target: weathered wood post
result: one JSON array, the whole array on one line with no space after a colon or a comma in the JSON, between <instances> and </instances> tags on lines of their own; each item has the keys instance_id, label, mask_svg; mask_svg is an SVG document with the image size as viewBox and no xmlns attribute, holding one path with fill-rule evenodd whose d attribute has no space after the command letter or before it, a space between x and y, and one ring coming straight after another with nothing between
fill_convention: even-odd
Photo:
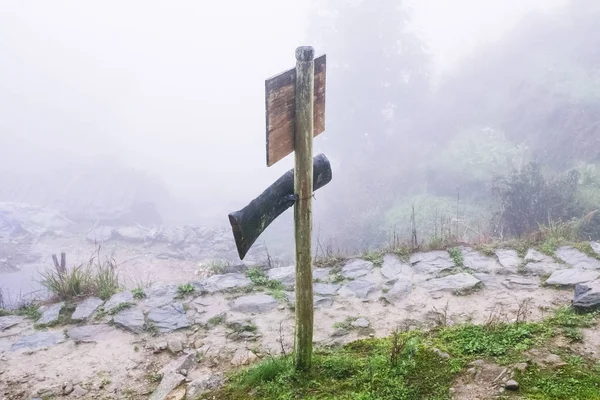
<instances>
[{"instance_id":1,"label":"weathered wood post","mask_svg":"<svg viewBox=\"0 0 600 400\"><path fill-rule=\"evenodd\" d=\"M310 369L312 354L313 320L312 246L311 242L312 224L313 169L312 154L312 148L314 124L314 49L310 47L298 47L296 51L296 71L295 136L294 140L295 158L295 168L294 181L295 193L298 197L294 207L296 284L295 282L296 302L295 310L296 314L295 343L294 348L296 369L305 370Z\"/></svg>"}]
</instances>

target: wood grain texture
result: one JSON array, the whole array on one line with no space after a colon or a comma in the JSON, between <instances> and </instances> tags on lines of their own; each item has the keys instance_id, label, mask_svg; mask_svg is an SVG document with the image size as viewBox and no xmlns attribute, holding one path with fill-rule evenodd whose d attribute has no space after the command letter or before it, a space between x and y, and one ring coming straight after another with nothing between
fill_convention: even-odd
<instances>
[{"instance_id":1,"label":"wood grain texture","mask_svg":"<svg viewBox=\"0 0 600 400\"><path fill-rule=\"evenodd\" d=\"M295 359L295 365L298 370L307 370L311 368L314 314L313 305L312 245L311 239L312 230L313 161L312 154L314 127L314 61L302 61L297 55L306 56L306 52L297 52L295 108L295 165L294 184L295 192L298 197L294 206L296 283L295 281L296 305L295 309L296 317L294 355Z\"/></svg>"},{"instance_id":2,"label":"wood grain texture","mask_svg":"<svg viewBox=\"0 0 600 400\"><path fill-rule=\"evenodd\" d=\"M296 69L291 69L265 81L266 125L266 144L267 166L271 166L294 151L295 113L296 105ZM314 60L314 125L313 136L315 137L324 131L325 127L326 61L326 56L322 55Z\"/></svg>"}]
</instances>

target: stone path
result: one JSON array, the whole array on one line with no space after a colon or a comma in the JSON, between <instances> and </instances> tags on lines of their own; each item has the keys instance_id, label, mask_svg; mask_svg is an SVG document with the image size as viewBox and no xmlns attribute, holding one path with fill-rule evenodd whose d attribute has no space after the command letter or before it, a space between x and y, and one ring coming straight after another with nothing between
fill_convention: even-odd
<instances>
[{"instance_id":1,"label":"stone path","mask_svg":"<svg viewBox=\"0 0 600 400\"><path fill-rule=\"evenodd\" d=\"M118 292L105 302L96 298L83 299L70 314L71 324L40 329L24 317L4 316L0 320L0 399L25 399L58 396L88 398L141 399L192 398L220 383L223 372L232 366L243 365L270 354L289 352L292 346L294 317L294 266L266 270L267 278L282 284L275 290L253 284L245 273L216 274L202 280L186 282L185 294L177 284L145 288L145 298L136 298L131 291ZM400 324L425 327L434 325L442 313L452 324L467 321L482 322L491 316L511 320L522 302L529 301L530 319L541 318L548 309L573 302L576 307L590 308L600 305L600 262L571 247L561 247L553 258L530 249L522 260L514 250L498 250L494 257L488 257L470 248L460 248L463 261L459 266L446 250L412 254L406 262L391 254L385 255L381 267L362 259L349 260L334 268L315 269L315 341L317 345L338 345L366 336L386 336ZM67 310L62 302L43 307L37 324L52 327ZM593 248L600 252L600 246L594 243Z\"/></svg>"}]
</instances>

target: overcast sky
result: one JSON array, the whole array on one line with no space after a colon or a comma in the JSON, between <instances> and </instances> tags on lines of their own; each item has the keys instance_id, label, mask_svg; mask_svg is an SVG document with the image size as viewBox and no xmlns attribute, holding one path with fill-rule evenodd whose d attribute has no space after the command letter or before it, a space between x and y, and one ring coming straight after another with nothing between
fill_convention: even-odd
<instances>
[{"instance_id":1,"label":"overcast sky","mask_svg":"<svg viewBox=\"0 0 600 400\"><path fill-rule=\"evenodd\" d=\"M35 169L37 161L46 158L103 155L125 160L128 164L160 175L176 193L201 204L217 201L227 207L242 206L293 164L291 157L268 169L265 164L264 131L264 79L294 66L294 48L303 43L310 7L308 1L257 0L253 1L169 1L129 0L78 1L8 0L0 4L0 107L3 113L0 123L0 139L4 144L4 159ZM497 40L526 14L536 10L557 10L567 0L414 0L415 27L427 42L439 74L459 66L459 61L480 45ZM38 150L25 161L19 149L26 140Z\"/></svg>"}]
</instances>

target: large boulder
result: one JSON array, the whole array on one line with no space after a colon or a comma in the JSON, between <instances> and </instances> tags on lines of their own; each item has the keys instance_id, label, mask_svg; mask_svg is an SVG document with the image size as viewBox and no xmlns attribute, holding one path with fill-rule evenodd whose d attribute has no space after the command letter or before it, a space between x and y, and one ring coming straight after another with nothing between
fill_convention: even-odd
<instances>
[{"instance_id":1,"label":"large boulder","mask_svg":"<svg viewBox=\"0 0 600 400\"><path fill-rule=\"evenodd\" d=\"M595 309L600 307L600 280L596 280L594 281L575 285L573 304L573 306L583 309Z\"/></svg>"}]
</instances>

